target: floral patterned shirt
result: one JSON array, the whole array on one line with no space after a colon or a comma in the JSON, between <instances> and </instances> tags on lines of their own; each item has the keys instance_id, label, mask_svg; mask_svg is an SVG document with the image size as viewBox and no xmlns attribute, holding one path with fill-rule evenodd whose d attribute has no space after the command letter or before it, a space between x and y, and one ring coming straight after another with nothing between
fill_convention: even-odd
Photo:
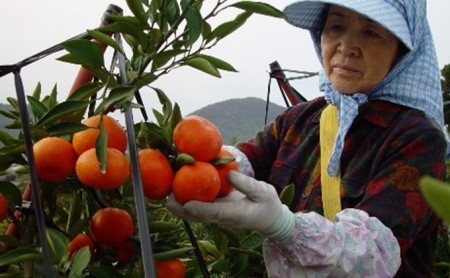
<instances>
[{"instance_id":1,"label":"floral patterned shirt","mask_svg":"<svg viewBox=\"0 0 450 278\"><path fill-rule=\"evenodd\" d=\"M291 107L251 139L237 146L245 156L254 172L254 177L274 185L279 193L287 185L294 183L296 190L290 210L296 213L296 227L288 238L281 240L265 240L265 259L269 274L275 277L387 277L379 272L388 267L395 255L395 244L399 244L401 252L401 266L395 277L428 277L432 275L433 260L439 220L422 197L418 189L420 177L427 175L444 180L445 172L445 155L446 143L442 132L420 111L381 100L370 101L359 108L359 113L347 135L341 159L341 200L343 211L338 214L334 222L324 219L321 198L319 124L320 114L327 104L322 97ZM282 269L292 269L297 276L281 273ZM365 250L350 250L348 246L371 249L372 253ZM375 260L373 270L364 266L371 260ZM391 230L396 239L389 240ZM353 263L342 262L353 259ZM348 269L343 273L341 267Z\"/></svg>"}]
</instances>

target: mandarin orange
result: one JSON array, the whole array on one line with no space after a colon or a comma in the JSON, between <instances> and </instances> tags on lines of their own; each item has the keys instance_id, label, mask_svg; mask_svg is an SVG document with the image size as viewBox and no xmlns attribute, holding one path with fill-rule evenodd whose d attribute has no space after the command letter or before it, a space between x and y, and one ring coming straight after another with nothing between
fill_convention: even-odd
<instances>
[{"instance_id":1,"label":"mandarin orange","mask_svg":"<svg viewBox=\"0 0 450 278\"><path fill-rule=\"evenodd\" d=\"M115 148L122 152L125 152L127 145L127 139L126 132L124 128L118 121L111 117L107 115L99 116L101 115L95 115L84 120L82 123L91 128L73 134L72 141L75 151L79 155L88 150L95 147L96 140L100 132L99 125L100 127L100 120L102 119L101 127L107 132L108 136L107 144L109 148L110 147Z\"/></svg>"},{"instance_id":2,"label":"mandarin orange","mask_svg":"<svg viewBox=\"0 0 450 278\"><path fill-rule=\"evenodd\" d=\"M220 180L220 189L217 197L223 197L227 195L233 190L233 186L231 184L228 180L228 175L229 171L234 170L238 170L238 164L235 160L230 162L216 165L215 166L219 174ZM233 158L232 154L228 151L226 149L222 148L220 152L218 157L221 158L221 157L226 158Z\"/></svg>"},{"instance_id":3,"label":"mandarin orange","mask_svg":"<svg viewBox=\"0 0 450 278\"><path fill-rule=\"evenodd\" d=\"M140 168L141 178L145 197L151 200L161 200L169 195L174 177L174 172L167 158L159 151L155 149L147 148L148 149L143 149L138 152Z\"/></svg>"},{"instance_id":4,"label":"mandarin orange","mask_svg":"<svg viewBox=\"0 0 450 278\"><path fill-rule=\"evenodd\" d=\"M216 158L218 155L222 146L222 137L216 126L208 120L200 116L192 115L184 118L178 123L174 129L172 139L177 151L181 153L186 153L190 155L195 159L199 161L210 161Z\"/></svg>"},{"instance_id":5,"label":"mandarin orange","mask_svg":"<svg viewBox=\"0 0 450 278\"><path fill-rule=\"evenodd\" d=\"M87 186L102 189L115 189L123 184L129 176L130 170L129 162L124 154L115 148L107 148L107 155L106 172L103 174L100 170L100 162L98 161L95 148L91 148L91 149L82 153L76 162L76 174L81 183Z\"/></svg>"},{"instance_id":6,"label":"mandarin orange","mask_svg":"<svg viewBox=\"0 0 450 278\"><path fill-rule=\"evenodd\" d=\"M64 139L59 137L47 137L40 140L33 145L33 151L36 169L38 177L43 180L56 182L64 179L71 175L74 171L77 157L73 147L71 143Z\"/></svg>"},{"instance_id":7,"label":"mandarin orange","mask_svg":"<svg viewBox=\"0 0 450 278\"><path fill-rule=\"evenodd\" d=\"M134 225L133 220L129 213L123 209L108 207L99 210L94 214L90 222L90 233L94 241L104 246L120 248L126 244L128 239L134 235Z\"/></svg>"},{"instance_id":8,"label":"mandarin orange","mask_svg":"<svg viewBox=\"0 0 450 278\"><path fill-rule=\"evenodd\" d=\"M172 186L172 191L176 200L181 204L184 204L189 201L194 200L209 202L213 201L216 197L220 188L220 180L218 172L214 166L207 162L197 161L191 164L185 164L175 173L175 177Z\"/></svg>"}]
</instances>

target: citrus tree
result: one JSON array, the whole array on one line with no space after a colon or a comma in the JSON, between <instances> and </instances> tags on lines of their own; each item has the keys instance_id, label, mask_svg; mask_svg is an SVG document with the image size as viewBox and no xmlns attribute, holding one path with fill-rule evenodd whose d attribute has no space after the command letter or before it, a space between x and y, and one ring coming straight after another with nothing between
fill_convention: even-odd
<instances>
[{"instance_id":1,"label":"citrus tree","mask_svg":"<svg viewBox=\"0 0 450 278\"><path fill-rule=\"evenodd\" d=\"M185 150L177 140L184 141L194 132L197 140L215 133L189 129L183 132L175 130L185 120L178 105L167 97L162 89L152 86L153 82L176 69L185 66L220 78L220 71L235 71L232 65L221 59L205 53L243 25L249 17L255 14L283 18L282 12L263 2L219 0L215 3L199 0L126 0L131 15L123 15L119 8L108 14L108 24L88 31L90 39L71 39L60 44L66 52L57 60L79 65L90 78L76 85L65 100L59 102L56 87L49 93L42 92L40 84L26 97L29 107L28 122L33 143L34 167L30 167L26 152L20 103L14 98L7 99L13 109L0 111L1 115L11 120L7 128L20 130L16 138L0 130L0 169L2 176L16 177L0 181L0 218L4 225L1 236L0 267L6 277L40 277L50 272L56 277L150 277L145 267L150 263L154 266L159 277L231 277L262 277L265 272L261 251L262 239L255 233L213 225L191 224L175 218L165 209L164 204L173 184L180 184L176 198L183 198L192 193L193 188L183 188L188 177L212 175L214 194L208 200L214 199L219 193L225 195L229 189L220 188L225 173L236 166L228 153L222 151L220 140L213 152L202 145L205 156L190 153L190 145ZM145 89L158 95L161 106L150 108L156 120L133 123L125 128L112 116L111 112L147 111L140 100L140 94ZM38 176L39 192L32 192L42 198L43 220L35 216L39 208L30 199L30 172ZM145 229L139 225L135 182L139 178L145 200ZM145 261L141 247L144 239L151 241L152 262ZM105 46L114 50L111 66L107 68L104 53ZM129 151L134 144L137 148L139 164L137 173L133 165L135 159ZM45 224L46 241L43 247L38 228ZM234 18L220 17L227 10L235 10ZM45 249L49 250L51 270L45 264ZM203 171L201 175L192 174L188 171ZM210 137L205 142L214 142Z\"/></svg>"}]
</instances>

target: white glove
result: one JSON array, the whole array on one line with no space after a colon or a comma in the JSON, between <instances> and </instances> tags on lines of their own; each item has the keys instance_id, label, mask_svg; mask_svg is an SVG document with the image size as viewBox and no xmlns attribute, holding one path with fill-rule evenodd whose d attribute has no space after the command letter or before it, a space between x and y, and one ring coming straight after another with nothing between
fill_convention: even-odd
<instances>
[{"instance_id":1,"label":"white glove","mask_svg":"<svg viewBox=\"0 0 450 278\"><path fill-rule=\"evenodd\" d=\"M265 237L281 239L286 236L292 231L294 224L294 216L287 207L282 204L274 187L262 181L258 181L250 177L244 175L236 171L231 171L228 175L228 180L234 185L235 189L229 196L219 198L212 202L189 201L183 206L178 203L173 196L169 197L166 207L170 211L176 216L187 220L191 220L206 223L215 223L230 227L247 229L256 231Z\"/></svg>"}]
</instances>

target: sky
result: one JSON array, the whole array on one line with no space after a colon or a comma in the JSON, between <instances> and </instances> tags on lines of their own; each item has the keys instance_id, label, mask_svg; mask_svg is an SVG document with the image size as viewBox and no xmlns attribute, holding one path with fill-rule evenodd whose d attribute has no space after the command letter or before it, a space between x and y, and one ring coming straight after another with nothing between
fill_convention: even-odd
<instances>
[{"instance_id":1,"label":"sky","mask_svg":"<svg viewBox=\"0 0 450 278\"><path fill-rule=\"evenodd\" d=\"M237 73L223 72L219 79L187 67L178 69L164 76L152 84L165 92L173 103L179 103L183 116L213 103L229 99L256 97L266 100L268 88L270 63L278 61L283 69L317 72L321 67L316 55L308 32L294 27L282 20L254 14L243 27L222 41L214 48L204 53L217 57L230 63L237 69ZM126 6L126 1L114 0L87 0L67 1L45 0L34 1L17 0L4 3L0 10L0 66L13 64L74 36L97 27L104 12L110 3L123 8L125 15L131 15ZM58 52L24 68L21 72L26 94L31 95L37 83L41 83L43 94L49 94L56 84L58 91L58 101L62 101L66 98L80 66L56 61L64 52ZM448 26L448 18L450 7L450 0L428 0L428 17L433 34L440 68L450 63L450 30ZM319 97L317 77L291 81L291 85L308 99ZM7 97L16 97L13 74L0 78L0 103L7 103ZM152 108L160 111L161 107L153 91L144 89L141 93L148 113ZM280 105L285 105L276 83L272 81L270 101ZM266 2L281 10L294 0L266 0ZM230 16L221 18L221 22L231 20ZM141 117L136 114L135 121Z\"/></svg>"}]
</instances>

